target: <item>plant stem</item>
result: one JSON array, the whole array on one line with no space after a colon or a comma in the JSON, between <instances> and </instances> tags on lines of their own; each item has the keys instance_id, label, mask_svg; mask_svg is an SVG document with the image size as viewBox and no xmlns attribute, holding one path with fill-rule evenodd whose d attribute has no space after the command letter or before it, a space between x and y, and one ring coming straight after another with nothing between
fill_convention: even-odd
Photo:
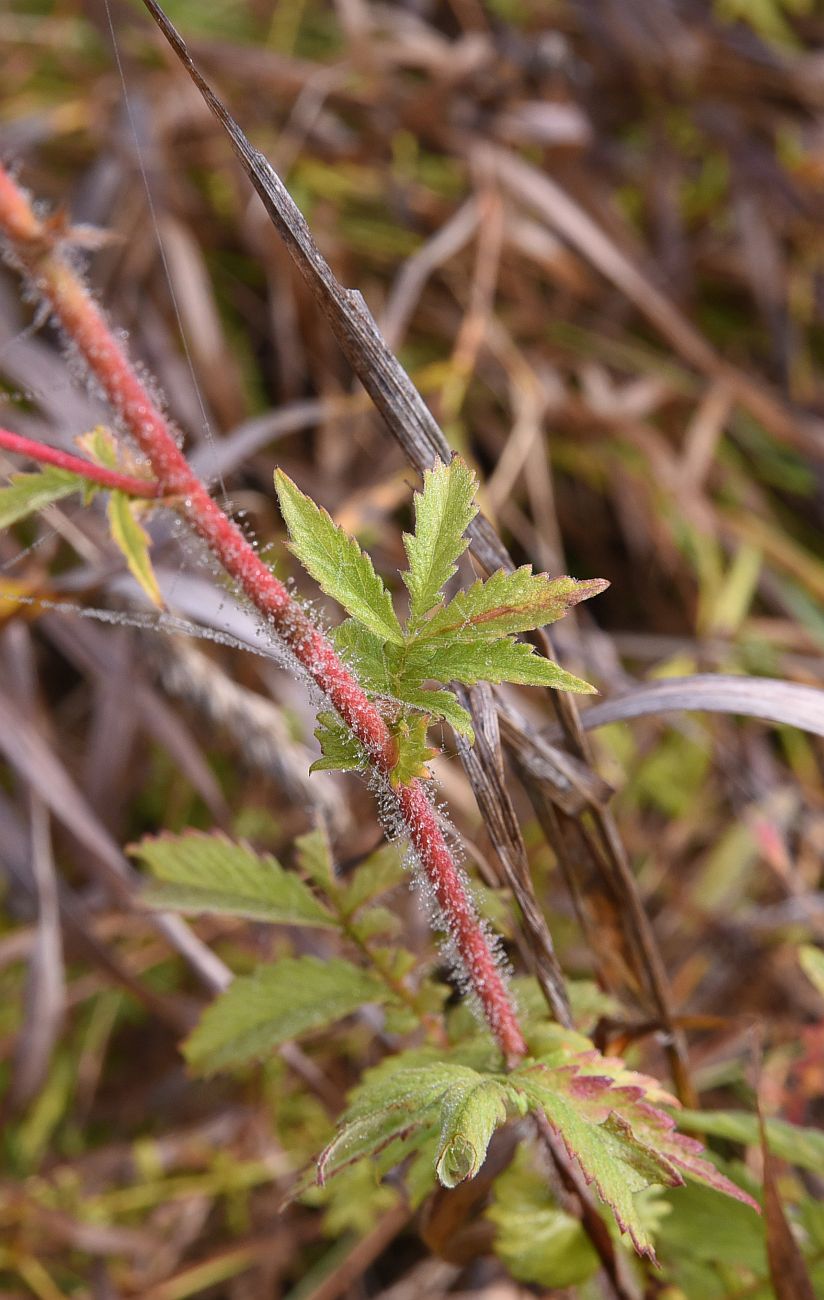
<instances>
[{"instance_id":1,"label":"plant stem","mask_svg":"<svg viewBox=\"0 0 824 1300\"><path fill-rule=\"evenodd\" d=\"M221 510L183 457L168 422L155 405L80 279L59 253L54 223L42 222L10 175L0 166L0 228L11 242L17 259L103 389L122 422L150 462L162 495L179 497L178 509L333 705L339 715L364 746L382 777L389 778L396 760L396 745L381 715L328 641L258 556L234 522ZM507 1060L513 1064L525 1054L525 1045L510 996L462 875L446 843L437 814L421 784L415 781L397 788L395 798L418 859L432 889L457 956L486 1019Z\"/></svg>"},{"instance_id":2,"label":"plant stem","mask_svg":"<svg viewBox=\"0 0 824 1300\"><path fill-rule=\"evenodd\" d=\"M71 472L105 488L121 491L133 497L155 499L162 495L161 485L155 481L125 474L83 459L72 454L27 438L0 427L0 448L25 456L39 463L52 465Z\"/></svg>"}]
</instances>

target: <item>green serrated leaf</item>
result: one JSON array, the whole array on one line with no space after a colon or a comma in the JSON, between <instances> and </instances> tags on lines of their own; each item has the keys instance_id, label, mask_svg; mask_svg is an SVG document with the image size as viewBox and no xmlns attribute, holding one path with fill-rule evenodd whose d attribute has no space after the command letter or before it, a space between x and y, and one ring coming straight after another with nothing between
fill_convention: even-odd
<instances>
[{"instance_id":1,"label":"green serrated leaf","mask_svg":"<svg viewBox=\"0 0 824 1300\"><path fill-rule=\"evenodd\" d=\"M80 476L58 468L49 466L38 472L13 474L9 486L0 490L0 528L9 527L20 520L73 493L84 490L86 483Z\"/></svg>"},{"instance_id":2,"label":"green serrated leaf","mask_svg":"<svg viewBox=\"0 0 824 1300\"><path fill-rule=\"evenodd\" d=\"M471 715L459 703L453 692L447 689L432 690L416 687L404 679L395 684L397 698L403 702L425 711L436 718L441 718L448 722L458 734L465 736L470 742L474 744L474 732L471 721Z\"/></svg>"},{"instance_id":3,"label":"green serrated leaf","mask_svg":"<svg viewBox=\"0 0 824 1300\"><path fill-rule=\"evenodd\" d=\"M427 778L430 774L426 765L438 752L427 744L427 731L430 721L428 715L415 715L408 718L401 718L393 729L393 733L398 749L398 757L389 777L393 788L408 784L416 778Z\"/></svg>"},{"instance_id":4,"label":"green serrated leaf","mask_svg":"<svg viewBox=\"0 0 824 1300\"><path fill-rule=\"evenodd\" d=\"M367 943L379 936L385 938L393 937L399 934L403 928L402 920L397 914L384 907L374 906L365 909L357 919L353 922L352 931L359 942Z\"/></svg>"},{"instance_id":5,"label":"green serrated leaf","mask_svg":"<svg viewBox=\"0 0 824 1300\"><path fill-rule=\"evenodd\" d=\"M325 770L361 770L368 761L368 756L366 750L335 713L324 711L317 714L318 725L313 733L320 744L323 757L314 761L310 767L310 773Z\"/></svg>"},{"instance_id":6,"label":"green serrated leaf","mask_svg":"<svg viewBox=\"0 0 824 1300\"><path fill-rule=\"evenodd\" d=\"M375 694L392 694L394 681L400 662L400 650L374 634L354 619L347 619L332 631L332 640L338 652L357 677L364 689Z\"/></svg>"},{"instance_id":7,"label":"green serrated leaf","mask_svg":"<svg viewBox=\"0 0 824 1300\"><path fill-rule=\"evenodd\" d=\"M416 526L414 536L405 533L403 540L409 563L409 571L401 576L410 593L410 610L413 623L427 614L439 600L441 589L456 571L456 562L468 544L463 534L478 511L474 501L477 485L475 475L459 457L455 457L449 466L439 465L425 472L422 492L416 493L414 498Z\"/></svg>"},{"instance_id":8,"label":"green serrated leaf","mask_svg":"<svg viewBox=\"0 0 824 1300\"><path fill-rule=\"evenodd\" d=\"M334 878L334 865L327 836L322 829L317 828L295 839L296 858L299 869L327 893L332 885L337 889L337 883Z\"/></svg>"},{"instance_id":9,"label":"green serrated leaf","mask_svg":"<svg viewBox=\"0 0 824 1300\"><path fill-rule=\"evenodd\" d=\"M512 573L498 571L485 581L478 581L465 591L458 592L449 603L440 609L418 631L418 641L428 641L434 638L457 640L495 639L505 635L529 631L556 621L576 604L604 590L609 584L602 580L579 581L567 576L550 578L545 574L533 574L530 566L524 566Z\"/></svg>"},{"instance_id":10,"label":"green serrated leaf","mask_svg":"<svg viewBox=\"0 0 824 1300\"><path fill-rule=\"evenodd\" d=\"M670 1163L637 1138L624 1120L614 1117L609 1105L620 1105L619 1095L609 1098L604 1095L611 1090L610 1079L580 1081L574 1067L549 1068L538 1066L516 1071L511 1077L513 1085L522 1089L531 1109L542 1109L551 1126L561 1138L570 1156L578 1162L587 1182L594 1184L602 1200L609 1205L622 1232L628 1232L638 1252L654 1258L653 1243L634 1203L633 1194L652 1183L674 1186L683 1181Z\"/></svg>"},{"instance_id":11,"label":"green serrated leaf","mask_svg":"<svg viewBox=\"0 0 824 1300\"><path fill-rule=\"evenodd\" d=\"M496 1227L495 1252L516 1280L554 1290L575 1286L585 1281L598 1271L600 1261L579 1220L560 1209L551 1194L545 1175L533 1169L528 1149L521 1146L512 1163L494 1182L494 1203L487 1211L487 1217Z\"/></svg>"},{"instance_id":12,"label":"green serrated leaf","mask_svg":"<svg viewBox=\"0 0 824 1300\"><path fill-rule=\"evenodd\" d=\"M373 1156L391 1141L404 1137L406 1152L429 1138L436 1125L441 1131L435 1163L443 1165L443 1177L452 1185L475 1173L483 1160L491 1132L505 1117L506 1083L453 1062L438 1061L416 1066L406 1064L416 1054L408 1053L369 1071L353 1094L353 1100L342 1120L338 1134L319 1159L318 1174L321 1182L355 1160Z\"/></svg>"},{"instance_id":13,"label":"green serrated leaf","mask_svg":"<svg viewBox=\"0 0 824 1300\"><path fill-rule=\"evenodd\" d=\"M410 680L422 681L430 678L441 682L458 681L472 686L480 681L545 686L582 693L594 693L595 688L562 669L557 664L535 653L531 644L504 639L493 641L483 639L473 642L455 642L443 644L428 642L413 645L407 654L406 673Z\"/></svg>"},{"instance_id":14,"label":"green serrated leaf","mask_svg":"<svg viewBox=\"0 0 824 1300\"><path fill-rule=\"evenodd\" d=\"M211 1073L227 1067L239 1066L266 1056L278 1045L324 1027L352 1013L365 1004L386 1002L391 996L385 984L345 960L304 957L283 959L274 965L260 967L252 976L238 978L205 1011L198 1025L183 1045L184 1054L191 1067L202 1073Z\"/></svg>"},{"instance_id":15,"label":"green serrated leaf","mask_svg":"<svg viewBox=\"0 0 824 1300\"><path fill-rule=\"evenodd\" d=\"M376 574L371 560L360 548L357 541L334 523L327 511L317 506L279 468L275 473L275 485L281 510L290 535L290 548L325 593L331 596L362 624L382 639L401 645L405 639L392 605L391 598L380 577Z\"/></svg>"},{"instance_id":16,"label":"green serrated leaf","mask_svg":"<svg viewBox=\"0 0 824 1300\"><path fill-rule=\"evenodd\" d=\"M88 433L81 435L75 439L76 445L83 451L95 462L108 468L115 469L119 466L119 448L116 440L111 432L106 426L98 425Z\"/></svg>"},{"instance_id":17,"label":"green serrated leaf","mask_svg":"<svg viewBox=\"0 0 824 1300\"><path fill-rule=\"evenodd\" d=\"M107 512L111 536L125 558L129 570L144 592L155 605L162 608L164 603L149 556L150 538L140 523L138 517L139 506L124 492L112 491L109 497Z\"/></svg>"},{"instance_id":18,"label":"green serrated leaf","mask_svg":"<svg viewBox=\"0 0 824 1300\"><path fill-rule=\"evenodd\" d=\"M393 889L405 879L402 853L397 844L387 843L369 856L353 873L345 891L342 902L347 915L352 916L359 908Z\"/></svg>"},{"instance_id":19,"label":"green serrated leaf","mask_svg":"<svg viewBox=\"0 0 824 1300\"><path fill-rule=\"evenodd\" d=\"M272 856L256 854L246 846L234 843L220 833L208 834L192 831L179 836L166 835L145 839L130 848L129 852L147 867L157 882L144 890L143 897L154 907L197 913L210 912L275 923L334 928L337 923L298 876L287 872Z\"/></svg>"},{"instance_id":20,"label":"green serrated leaf","mask_svg":"<svg viewBox=\"0 0 824 1300\"><path fill-rule=\"evenodd\" d=\"M462 1067L452 1067L455 1074L441 1102L441 1135L436 1161L436 1172L443 1186L451 1189L467 1179L474 1178L484 1161L491 1137L495 1130L505 1122L508 1114L507 1103L512 1099L510 1089L501 1081L483 1076Z\"/></svg>"}]
</instances>

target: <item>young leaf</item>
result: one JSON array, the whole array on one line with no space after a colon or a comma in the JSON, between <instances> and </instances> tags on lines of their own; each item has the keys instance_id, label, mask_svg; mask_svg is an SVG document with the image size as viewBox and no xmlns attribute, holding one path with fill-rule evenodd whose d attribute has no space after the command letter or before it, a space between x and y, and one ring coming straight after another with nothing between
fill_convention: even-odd
<instances>
[{"instance_id":1,"label":"young leaf","mask_svg":"<svg viewBox=\"0 0 824 1300\"><path fill-rule=\"evenodd\" d=\"M339 1132L318 1160L318 1177L321 1182L356 1159L373 1157L391 1141L404 1136L407 1150L428 1139L434 1128L441 1130L436 1159L438 1175L447 1187L474 1175L482 1164L493 1129L506 1118L507 1085L505 1081L452 1062L440 1061L414 1067L398 1064L397 1059L370 1071L355 1091L353 1101L343 1117Z\"/></svg>"},{"instance_id":2,"label":"young leaf","mask_svg":"<svg viewBox=\"0 0 824 1300\"><path fill-rule=\"evenodd\" d=\"M568 576L550 578L545 574L533 574L530 566L524 566L512 573L498 571L485 581L478 581L465 591L458 592L448 604L437 611L418 631L418 641L428 641L436 637L445 640L476 640L481 637L493 639L534 629L556 621L576 604L603 591L608 584L603 580L578 581Z\"/></svg>"},{"instance_id":3,"label":"young leaf","mask_svg":"<svg viewBox=\"0 0 824 1300\"><path fill-rule=\"evenodd\" d=\"M403 538L410 568L402 577L410 593L410 608L412 623L419 621L439 601L441 589L456 571L456 561L467 547L464 532L478 511L474 501L477 484L476 477L461 458L455 457L449 465L438 465L424 474L423 492L416 492L414 500L416 526L414 536L405 533Z\"/></svg>"},{"instance_id":4,"label":"young leaf","mask_svg":"<svg viewBox=\"0 0 824 1300\"><path fill-rule=\"evenodd\" d=\"M153 907L196 913L212 912L274 923L334 928L335 921L298 876L287 872L272 856L255 854L250 848L232 842L219 833L188 832L180 836L165 835L146 839L130 847L130 853L148 867L157 882L144 889L143 896Z\"/></svg>"},{"instance_id":5,"label":"young leaf","mask_svg":"<svg viewBox=\"0 0 824 1300\"><path fill-rule=\"evenodd\" d=\"M139 506L124 492L112 491L109 497L107 513L111 535L124 557L132 575L152 602L159 607L163 607L163 600L149 556L150 538L140 523L138 517Z\"/></svg>"},{"instance_id":6,"label":"young leaf","mask_svg":"<svg viewBox=\"0 0 824 1300\"><path fill-rule=\"evenodd\" d=\"M453 1079L441 1102L441 1130L439 1147L436 1159L436 1172L442 1185L451 1189L467 1179L474 1178L483 1163L493 1133L508 1117L507 1103L512 1101L511 1090L502 1082L461 1067L452 1067L456 1073L460 1070L462 1075Z\"/></svg>"},{"instance_id":7,"label":"young leaf","mask_svg":"<svg viewBox=\"0 0 824 1300\"><path fill-rule=\"evenodd\" d=\"M503 638L495 641L455 642L443 644L428 642L414 644L408 653L405 672L408 679L419 682L429 678L444 682L456 680L469 686L481 681L492 683L510 682L515 684L538 685L582 693L594 693L592 686L562 669L552 661L535 654L532 645Z\"/></svg>"},{"instance_id":8,"label":"young leaf","mask_svg":"<svg viewBox=\"0 0 824 1300\"><path fill-rule=\"evenodd\" d=\"M447 689L432 690L414 687L402 678L395 686L395 693L398 699L407 704L411 705L448 722L457 733L466 737L470 742L474 744L474 733L470 714L458 701L453 692Z\"/></svg>"},{"instance_id":9,"label":"young leaf","mask_svg":"<svg viewBox=\"0 0 824 1300\"><path fill-rule=\"evenodd\" d=\"M21 519L75 492L83 490L88 486L81 477L70 472L49 466L38 472L14 474L10 480L10 486L0 490L0 528L9 527Z\"/></svg>"},{"instance_id":10,"label":"young leaf","mask_svg":"<svg viewBox=\"0 0 824 1300\"><path fill-rule=\"evenodd\" d=\"M474 741L470 714L459 704L453 693L447 690L428 690L420 687L421 676L415 672L415 667L404 663L403 651L391 645L387 645L352 619L348 619L333 631L333 640L340 654L355 672L364 688L374 694L394 698L436 717L442 717L461 734Z\"/></svg>"},{"instance_id":11,"label":"young leaf","mask_svg":"<svg viewBox=\"0 0 824 1300\"><path fill-rule=\"evenodd\" d=\"M436 756L437 751L427 744L426 735L430 720L427 715L414 715L407 720L402 718L394 729L393 734L398 747L398 758L390 774L390 781L394 789L417 778L427 778L430 774L426 766L427 762Z\"/></svg>"},{"instance_id":12,"label":"young leaf","mask_svg":"<svg viewBox=\"0 0 824 1300\"><path fill-rule=\"evenodd\" d=\"M263 1058L280 1044L326 1026L352 1013L365 1004L386 1002L391 996L386 985L345 960L304 957L282 959L275 964L261 967L252 976L238 977L205 1011L199 1023L182 1047L190 1066L202 1073L210 1073Z\"/></svg>"},{"instance_id":13,"label":"young leaf","mask_svg":"<svg viewBox=\"0 0 824 1300\"><path fill-rule=\"evenodd\" d=\"M362 769L367 761L367 753L356 737L345 726L336 714L330 711L322 711L317 714L318 725L314 732L322 751L322 758L315 760L310 767L310 773L325 770L338 770L345 771Z\"/></svg>"},{"instance_id":14,"label":"young leaf","mask_svg":"<svg viewBox=\"0 0 824 1300\"><path fill-rule=\"evenodd\" d=\"M403 644L404 638L388 592L374 569L371 559L361 550L356 540L335 524L327 512L304 495L282 470L277 469L274 477L280 508L289 532L290 548L321 588L378 637L399 645Z\"/></svg>"},{"instance_id":15,"label":"young leaf","mask_svg":"<svg viewBox=\"0 0 824 1300\"><path fill-rule=\"evenodd\" d=\"M120 462L120 448L112 432L105 425L99 425L90 431L75 438L75 443L81 451L85 452L92 461L108 468L117 469Z\"/></svg>"}]
</instances>

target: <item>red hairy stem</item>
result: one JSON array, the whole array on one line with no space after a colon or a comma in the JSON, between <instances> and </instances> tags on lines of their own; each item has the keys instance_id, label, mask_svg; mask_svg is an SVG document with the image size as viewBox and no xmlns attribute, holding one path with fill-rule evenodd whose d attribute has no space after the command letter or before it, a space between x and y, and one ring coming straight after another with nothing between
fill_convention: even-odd
<instances>
[{"instance_id":1,"label":"red hairy stem","mask_svg":"<svg viewBox=\"0 0 824 1300\"><path fill-rule=\"evenodd\" d=\"M83 459L54 447L32 440L0 427L0 448L25 456L42 464L48 464L74 473L105 488L121 491L133 497L156 499L162 495L162 488L158 482L125 474Z\"/></svg>"},{"instance_id":2,"label":"red hairy stem","mask_svg":"<svg viewBox=\"0 0 824 1300\"><path fill-rule=\"evenodd\" d=\"M322 691L368 752L376 768L388 778L397 758L396 744L381 715L326 638L257 555L233 521L219 507L185 460L165 419L142 384L85 287L57 249L59 223L40 221L16 182L0 166L0 228L12 242L15 255L104 390L122 422L150 462L162 495L178 497L177 507ZM510 997L461 873L452 856L435 811L419 780L398 787L395 793L410 839L434 894L467 979L506 1058L513 1063L525 1054L525 1044Z\"/></svg>"}]
</instances>

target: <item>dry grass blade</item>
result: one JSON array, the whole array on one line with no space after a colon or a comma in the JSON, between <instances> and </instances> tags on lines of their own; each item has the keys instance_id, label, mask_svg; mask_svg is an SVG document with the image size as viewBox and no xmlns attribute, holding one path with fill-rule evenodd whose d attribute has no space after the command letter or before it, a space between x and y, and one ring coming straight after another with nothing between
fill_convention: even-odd
<instances>
[{"instance_id":1,"label":"dry grass blade","mask_svg":"<svg viewBox=\"0 0 824 1300\"><path fill-rule=\"evenodd\" d=\"M90 863L95 864L115 896L129 904L134 904L134 873L115 842L99 821L56 755L36 732L31 722L6 694L0 696L0 745L10 764L26 778L52 812L72 833L90 854ZM147 917L147 925L158 929L190 964L207 988L215 992L226 987L232 977L228 968L177 916Z\"/></svg>"},{"instance_id":2,"label":"dry grass blade","mask_svg":"<svg viewBox=\"0 0 824 1300\"><path fill-rule=\"evenodd\" d=\"M824 737L824 693L821 689L792 682L767 678L751 678L721 674L700 674L688 677L676 677L644 684L594 706L582 715L583 726L588 730L638 717L673 711L700 711L743 715L794 727Z\"/></svg>"},{"instance_id":3,"label":"dry grass blade","mask_svg":"<svg viewBox=\"0 0 824 1300\"><path fill-rule=\"evenodd\" d=\"M41 800L33 793L30 798L31 868L36 891L38 912L36 939L31 955L23 1024L16 1047L8 1102L13 1108L24 1107L40 1089L46 1078L52 1055L65 1015L66 987L60 919L59 893L52 850L48 813Z\"/></svg>"}]
</instances>

